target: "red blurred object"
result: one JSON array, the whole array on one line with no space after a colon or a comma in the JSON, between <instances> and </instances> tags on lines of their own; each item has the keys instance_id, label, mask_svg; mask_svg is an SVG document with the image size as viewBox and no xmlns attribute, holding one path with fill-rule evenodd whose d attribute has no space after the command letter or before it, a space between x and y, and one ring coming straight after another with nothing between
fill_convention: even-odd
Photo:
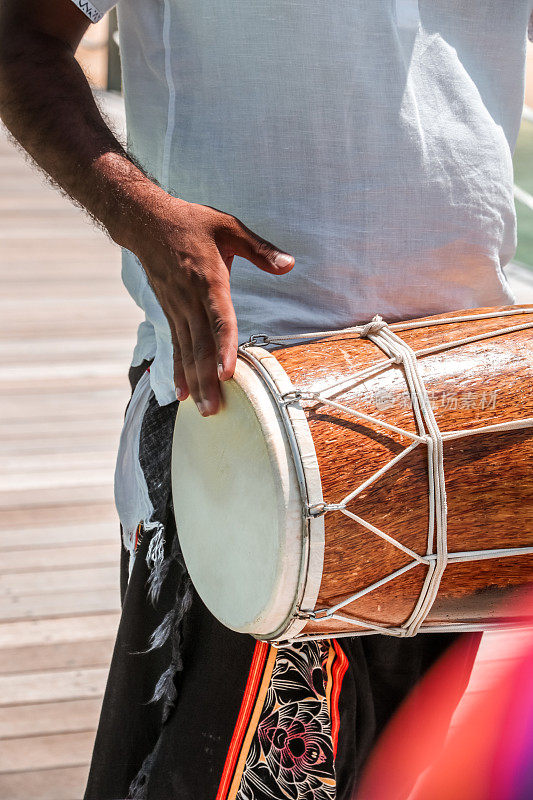
<instances>
[{"instance_id":1,"label":"red blurred object","mask_svg":"<svg viewBox=\"0 0 533 800\"><path fill-rule=\"evenodd\" d=\"M481 635L465 636L435 665L399 710L376 745L352 800L525 800L533 797L533 627L490 635L495 648L494 655L484 646L485 656L475 664L475 690L468 693L450 731L450 721L465 689L465 667L479 645ZM533 592L513 605L513 614L533 619Z\"/></svg>"}]
</instances>

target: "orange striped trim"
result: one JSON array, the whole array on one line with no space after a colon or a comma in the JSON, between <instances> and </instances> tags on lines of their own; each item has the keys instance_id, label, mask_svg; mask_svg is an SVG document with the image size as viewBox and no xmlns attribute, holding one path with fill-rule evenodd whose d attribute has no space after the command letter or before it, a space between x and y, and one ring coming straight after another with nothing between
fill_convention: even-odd
<instances>
[{"instance_id":1,"label":"orange striped trim","mask_svg":"<svg viewBox=\"0 0 533 800\"><path fill-rule=\"evenodd\" d=\"M332 681L332 688L330 705L331 729L333 752L334 759L336 757L340 724L339 701L340 693L343 679L348 667L348 660L344 652L336 640L332 640L335 651L337 657L334 662L331 669Z\"/></svg>"},{"instance_id":2,"label":"orange striped trim","mask_svg":"<svg viewBox=\"0 0 533 800\"><path fill-rule=\"evenodd\" d=\"M249 721L256 703L257 694L261 685L266 661L270 645L265 642L257 641L255 647L241 706L223 770L220 784L215 800L226 800L228 791L231 785Z\"/></svg>"},{"instance_id":3,"label":"orange striped trim","mask_svg":"<svg viewBox=\"0 0 533 800\"><path fill-rule=\"evenodd\" d=\"M143 524L139 523L136 529L135 535L134 552L136 552L138 547L140 534L142 526L142 525Z\"/></svg>"},{"instance_id":4,"label":"orange striped trim","mask_svg":"<svg viewBox=\"0 0 533 800\"><path fill-rule=\"evenodd\" d=\"M328 714L331 721L331 694L333 686L332 669L333 664L336 657L336 652L329 639L327 642L328 648L328 652L325 664L326 681L325 684L325 692Z\"/></svg>"},{"instance_id":5,"label":"orange striped trim","mask_svg":"<svg viewBox=\"0 0 533 800\"><path fill-rule=\"evenodd\" d=\"M270 651L263 674L263 676L259 690L258 690L254 709L240 753L227 800L235 800L237 794L239 789L246 762L251 745L259 724L277 655L277 651L275 647L270 647Z\"/></svg>"}]
</instances>

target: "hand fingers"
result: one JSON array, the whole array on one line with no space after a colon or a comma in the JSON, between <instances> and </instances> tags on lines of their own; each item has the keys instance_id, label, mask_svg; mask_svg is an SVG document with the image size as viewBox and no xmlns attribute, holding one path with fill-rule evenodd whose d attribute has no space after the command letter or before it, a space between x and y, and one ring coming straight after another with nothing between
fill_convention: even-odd
<instances>
[{"instance_id":1,"label":"hand fingers","mask_svg":"<svg viewBox=\"0 0 533 800\"><path fill-rule=\"evenodd\" d=\"M178 341L181 362L181 366L188 389L192 398L200 410L201 396L196 368L192 342L188 320L180 317L176 321L176 333Z\"/></svg>"},{"instance_id":2,"label":"hand fingers","mask_svg":"<svg viewBox=\"0 0 533 800\"><path fill-rule=\"evenodd\" d=\"M217 286L212 286L204 303L205 308L216 347L218 379L222 381L227 380L232 377L235 369L237 355L238 335L237 320L231 299L228 275L228 281L224 280Z\"/></svg>"},{"instance_id":3,"label":"hand fingers","mask_svg":"<svg viewBox=\"0 0 533 800\"><path fill-rule=\"evenodd\" d=\"M175 325L171 322L169 322L171 333L173 350L174 380L176 392L178 400L185 400L189 394L189 390L182 361L181 351L176 331Z\"/></svg>"},{"instance_id":4,"label":"hand fingers","mask_svg":"<svg viewBox=\"0 0 533 800\"><path fill-rule=\"evenodd\" d=\"M218 413L221 403L221 392L217 374L217 348L206 311L203 306L196 306L188 318L191 343L191 351L197 383L194 393L191 386L191 395L196 401L201 414L205 416ZM186 365L186 376L189 381L189 373ZM191 359L189 354L187 360ZM190 362L188 366L192 369Z\"/></svg>"},{"instance_id":5,"label":"hand fingers","mask_svg":"<svg viewBox=\"0 0 533 800\"><path fill-rule=\"evenodd\" d=\"M203 292L189 293L185 301L181 294L181 302L177 302L180 295L176 294L166 313L169 320L174 352L174 377L178 399L183 400L190 394L202 415L206 416L217 413L223 401L222 389L219 380L227 380L232 376L235 368L237 349L237 322L230 295L229 272L217 252L215 258L220 261L220 269L204 286Z\"/></svg>"},{"instance_id":6,"label":"hand fingers","mask_svg":"<svg viewBox=\"0 0 533 800\"><path fill-rule=\"evenodd\" d=\"M294 257L282 251L274 245L256 234L248 228L239 220L235 218L230 218L228 229L232 236L232 248L235 254L247 259L261 269L272 274L284 274L291 270L295 263Z\"/></svg>"}]
</instances>

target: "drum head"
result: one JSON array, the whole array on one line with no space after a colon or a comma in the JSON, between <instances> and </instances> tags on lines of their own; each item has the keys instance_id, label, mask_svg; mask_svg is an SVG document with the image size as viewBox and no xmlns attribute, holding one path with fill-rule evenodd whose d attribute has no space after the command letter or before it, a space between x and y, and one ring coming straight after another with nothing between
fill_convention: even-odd
<instances>
[{"instance_id":1,"label":"drum head","mask_svg":"<svg viewBox=\"0 0 533 800\"><path fill-rule=\"evenodd\" d=\"M209 610L225 625L234 630L267 638L286 623L294 609L298 592L303 554L304 520L300 493L292 455L277 405L262 379L245 361L238 359L234 378L224 383L225 405L217 415L203 418L190 398L179 404L174 435L172 459L172 491L178 534L186 564L196 589Z\"/></svg>"}]
</instances>

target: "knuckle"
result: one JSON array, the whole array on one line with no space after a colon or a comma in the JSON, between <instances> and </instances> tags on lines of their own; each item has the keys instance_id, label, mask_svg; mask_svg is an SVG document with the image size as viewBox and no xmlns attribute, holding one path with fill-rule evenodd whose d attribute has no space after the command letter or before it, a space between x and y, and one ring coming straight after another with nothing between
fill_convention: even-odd
<instances>
[{"instance_id":1,"label":"knuckle","mask_svg":"<svg viewBox=\"0 0 533 800\"><path fill-rule=\"evenodd\" d=\"M180 318L176 323L175 332L177 340L179 345L187 341L188 333L188 324L184 319ZM186 346L184 345L183 349L186 349Z\"/></svg>"},{"instance_id":2,"label":"knuckle","mask_svg":"<svg viewBox=\"0 0 533 800\"><path fill-rule=\"evenodd\" d=\"M266 258L270 258L274 251L274 248L267 242L261 239L257 239L255 243L255 249L257 254L262 257Z\"/></svg>"},{"instance_id":3,"label":"knuckle","mask_svg":"<svg viewBox=\"0 0 533 800\"><path fill-rule=\"evenodd\" d=\"M190 279L194 276L197 266L196 258L189 252L183 251L178 251L176 255L180 271L184 275L189 279Z\"/></svg>"},{"instance_id":4,"label":"knuckle","mask_svg":"<svg viewBox=\"0 0 533 800\"><path fill-rule=\"evenodd\" d=\"M190 350L186 350L182 355L181 360L183 367L186 369L193 367L195 362L194 353Z\"/></svg>"},{"instance_id":5,"label":"knuckle","mask_svg":"<svg viewBox=\"0 0 533 800\"><path fill-rule=\"evenodd\" d=\"M210 280L206 270L199 267L189 273L189 283L193 293L198 296L203 296L208 292L210 284Z\"/></svg>"},{"instance_id":6,"label":"knuckle","mask_svg":"<svg viewBox=\"0 0 533 800\"><path fill-rule=\"evenodd\" d=\"M223 226L226 230L232 233L241 233L244 227L242 222L234 215L229 213L225 213L222 220Z\"/></svg>"},{"instance_id":7,"label":"knuckle","mask_svg":"<svg viewBox=\"0 0 533 800\"><path fill-rule=\"evenodd\" d=\"M210 359L213 355L213 345L206 341L199 341L194 344L193 349L193 354L195 362L204 361Z\"/></svg>"},{"instance_id":8,"label":"knuckle","mask_svg":"<svg viewBox=\"0 0 533 800\"><path fill-rule=\"evenodd\" d=\"M226 319L219 316L214 319L212 325L212 329L215 335L218 337L227 335L231 333L231 326L230 322Z\"/></svg>"}]
</instances>

